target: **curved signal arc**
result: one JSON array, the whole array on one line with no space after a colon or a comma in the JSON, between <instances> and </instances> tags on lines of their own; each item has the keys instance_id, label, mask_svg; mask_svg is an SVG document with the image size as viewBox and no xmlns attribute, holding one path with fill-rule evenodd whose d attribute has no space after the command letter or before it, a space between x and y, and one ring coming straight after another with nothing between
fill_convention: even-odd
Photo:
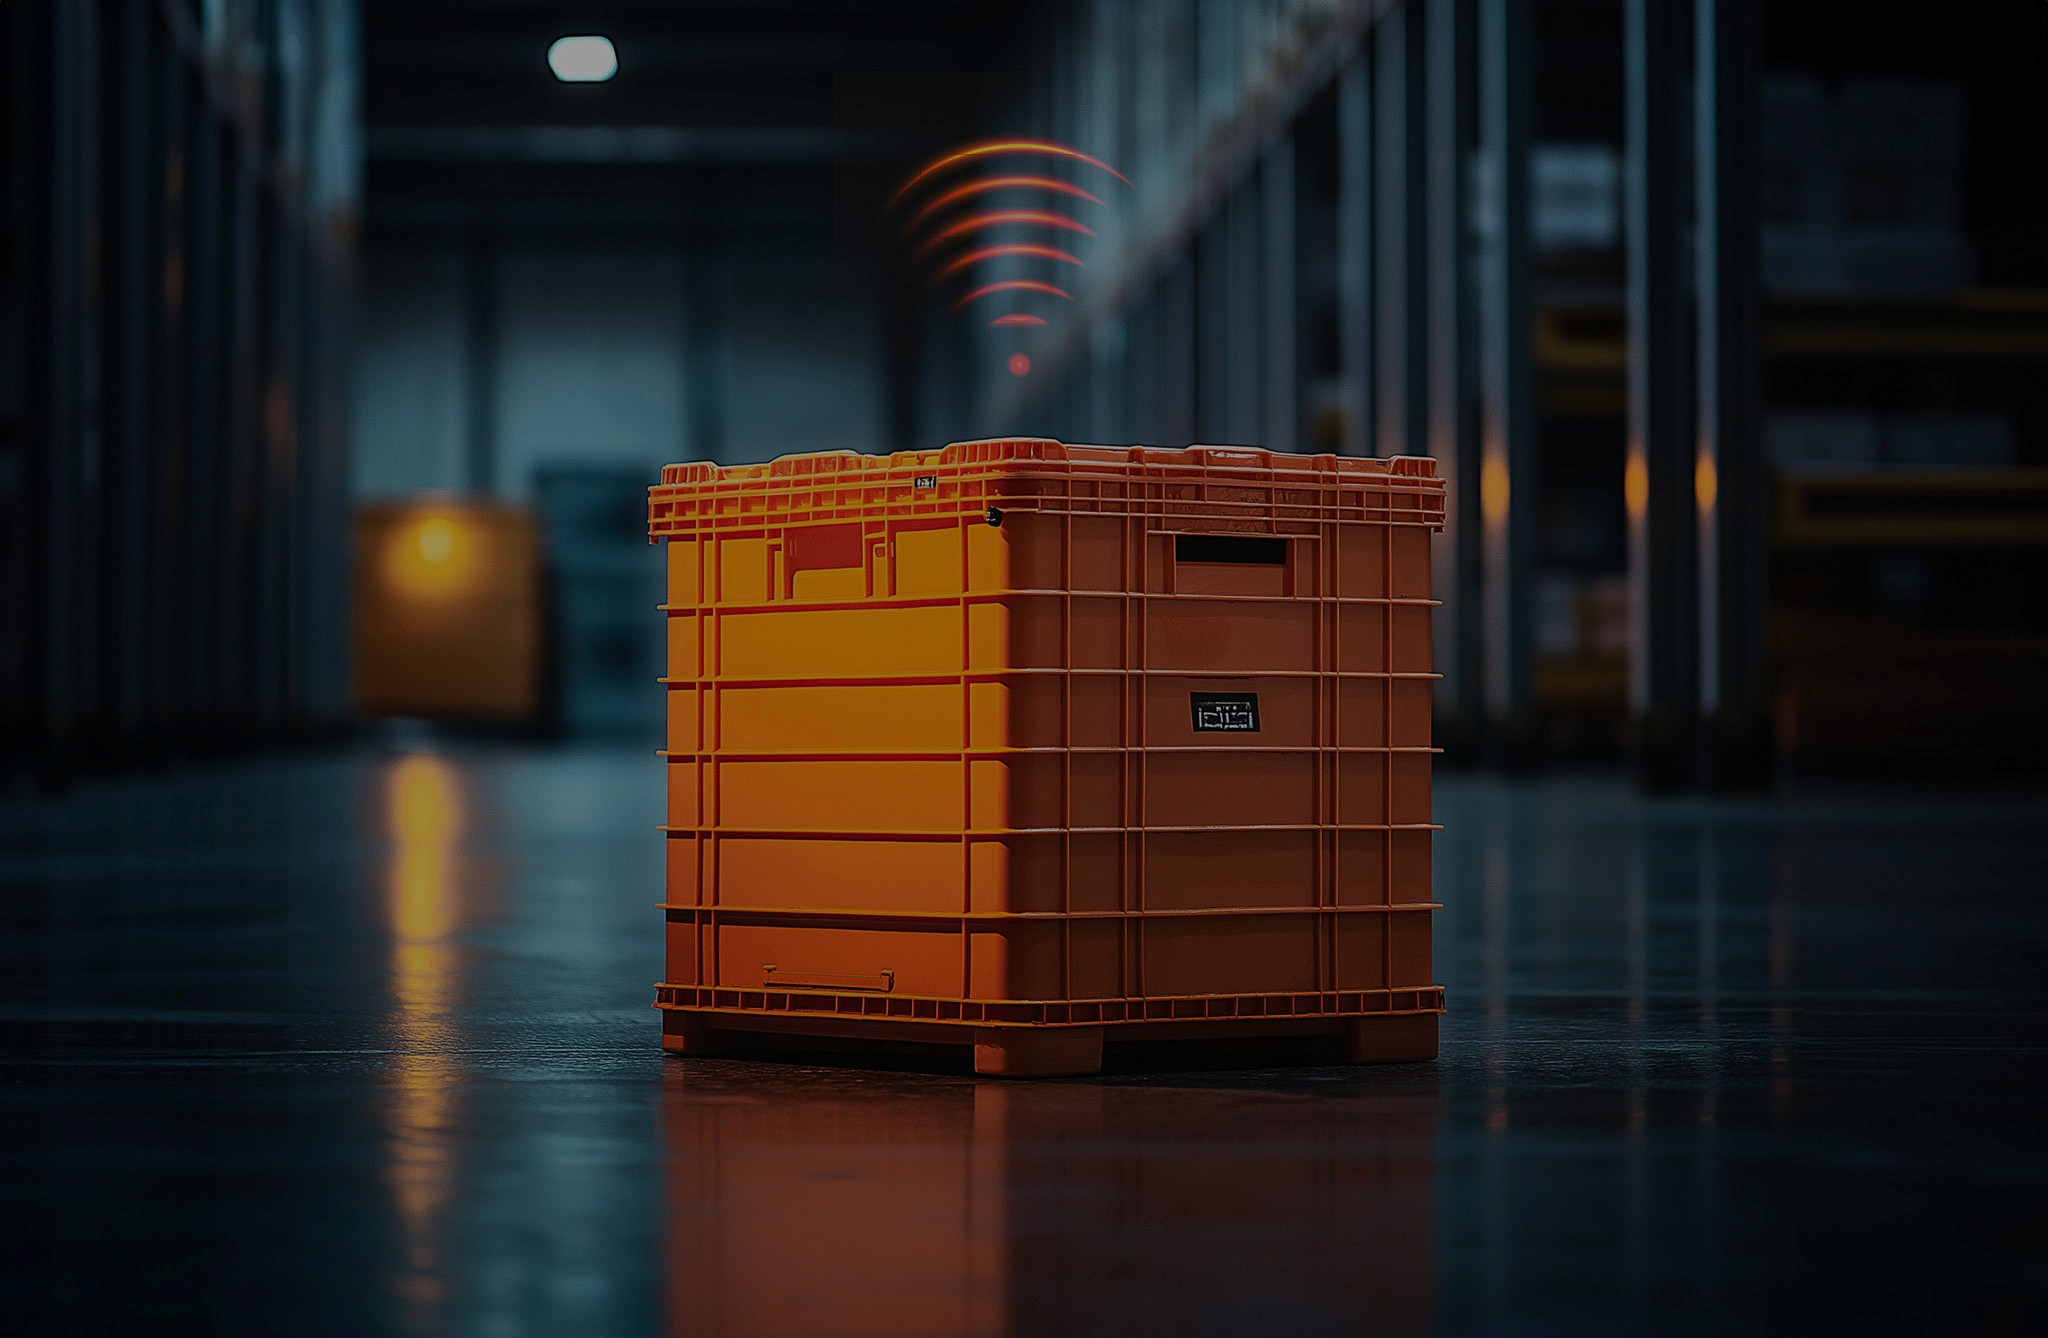
<instances>
[{"instance_id":1,"label":"curved signal arc","mask_svg":"<svg viewBox=\"0 0 2048 1338\"><path fill-rule=\"evenodd\" d=\"M1065 251L1051 246L1023 243L1016 243L984 247L969 251L954 259L937 272L930 282L935 285L962 269L984 260L1007 256L1023 256L1043 258L1077 266L1084 265L1079 258Z\"/></svg>"},{"instance_id":2,"label":"curved signal arc","mask_svg":"<svg viewBox=\"0 0 2048 1338\"><path fill-rule=\"evenodd\" d=\"M1065 145L1040 140L1001 140L968 147L937 158L918 171L891 197L890 206L894 206L912 192L919 184L933 175L957 163L994 155L1036 153L1078 161L1107 173L1126 186L1131 185L1128 179L1101 160Z\"/></svg>"},{"instance_id":3,"label":"curved signal arc","mask_svg":"<svg viewBox=\"0 0 2048 1338\"><path fill-rule=\"evenodd\" d=\"M1027 313L1010 313L991 319L987 325L991 328L1047 326L1048 322L1042 317Z\"/></svg>"},{"instance_id":4,"label":"curved signal arc","mask_svg":"<svg viewBox=\"0 0 2048 1338\"><path fill-rule=\"evenodd\" d=\"M1077 221L1055 213L1033 210L1000 210L974 215L949 225L930 236L919 246L917 254L922 256L950 238L986 227L994 227L1009 224L1025 224L1065 230L1092 237L1095 231Z\"/></svg>"},{"instance_id":5,"label":"curved signal arc","mask_svg":"<svg viewBox=\"0 0 2048 1338\"><path fill-rule=\"evenodd\" d=\"M1012 291L1039 292L1058 297L1069 302L1074 300L1069 293L1055 285L1043 281L1015 279L995 282L969 292L955 303L952 309L956 313L980 298L1001 292Z\"/></svg>"},{"instance_id":6,"label":"curved signal arc","mask_svg":"<svg viewBox=\"0 0 2048 1338\"><path fill-rule=\"evenodd\" d=\"M986 178L959 186L927 202L905 225L906 232L914 229L939 210L968 196L1006 189L1040 189L1069 195L1097 205L1104 204L1100 197L1078 186L1047 176L1018 175Z\"/></svg>"}]
</instances>

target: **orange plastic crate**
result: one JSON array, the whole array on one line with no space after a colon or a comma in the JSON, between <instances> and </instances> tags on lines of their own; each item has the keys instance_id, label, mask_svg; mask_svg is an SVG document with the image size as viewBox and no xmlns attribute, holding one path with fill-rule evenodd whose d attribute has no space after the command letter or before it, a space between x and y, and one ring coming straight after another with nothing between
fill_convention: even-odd
<instances>
[{"instance_id":1,"label":"orange plastic crate","mask_svg":"<svg viewBox=\"0 0 2048 1338\"><path fill-rule=\"evenodd\" d=\"M1430 1058L1443 994L1430 978L1430 532L1443 523L1443 484L1428 458L1345 459L1234 448L1111 448L1012 438L878 457L814 454L749 466L669 465L650 497L650 535L669 546L667 978L657 987L667 1049L694 1053L735 1045L745 1032L972 1043L981 1072L1087 1072L1099 1067L1103 1038L1326 1032L1355 1060Z\"/></svg>"}]
</instances>

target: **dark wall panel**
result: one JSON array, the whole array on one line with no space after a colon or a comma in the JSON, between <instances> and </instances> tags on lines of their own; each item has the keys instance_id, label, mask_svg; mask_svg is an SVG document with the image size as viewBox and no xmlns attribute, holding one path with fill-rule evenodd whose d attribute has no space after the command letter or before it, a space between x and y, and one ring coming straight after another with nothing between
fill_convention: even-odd
<instances>
[{"instance_id":1,"label":"dark wall panel","mask_svg":"<svg viewBox=\"0 0 2048 1338\"><path fill-rule=\"evenodd\" d=\"M283 104L307 105L354 79L351 6L325 6L285 59L274 6L215 13L152 0L81 0L0 9L5 68L4 240L0 248L0 702L0 783L61 784L67 777L241 746L274 744L345 722L346 690L308 667L340 661L345 609L338 572L345 545L345 436L331 420L344 406L341 337L353 195L334 184L352 181L354 129L287 124ZM328 118L352 117L353 98L328 98Z\"/></svg>"}]
</instances>

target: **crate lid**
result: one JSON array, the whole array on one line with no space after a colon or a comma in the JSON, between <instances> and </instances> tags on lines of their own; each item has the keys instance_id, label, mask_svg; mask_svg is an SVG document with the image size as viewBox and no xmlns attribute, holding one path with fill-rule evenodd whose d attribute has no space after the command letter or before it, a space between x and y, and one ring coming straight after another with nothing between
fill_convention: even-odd
<instances>
[{"instance_id":1,"label":"crate lid","mask_svg":"<svg viewBox=\"0 0 2048 1338\"><path fill-rule=\"evenodd\" d=\"M1198 444L1182 448L1069 444L1050 438L1004 437L952 443L938 450L905 450L886 455L867 455L846 451L787 454L765 462L727 465L699 462L665 465L661 481L664 486L739 483L755 480L852 473L896 474L931 469L972 472L1018 465L1066 465L1072 474L1102 469L1120 473L1149 469L1255 472L1265 474L1360 476L1389 476L1413 479L1437 479L1436 461L1429 457L1353 458L1330 454L1302 455L1254 447Z\"/></svg>"}]
</instances>

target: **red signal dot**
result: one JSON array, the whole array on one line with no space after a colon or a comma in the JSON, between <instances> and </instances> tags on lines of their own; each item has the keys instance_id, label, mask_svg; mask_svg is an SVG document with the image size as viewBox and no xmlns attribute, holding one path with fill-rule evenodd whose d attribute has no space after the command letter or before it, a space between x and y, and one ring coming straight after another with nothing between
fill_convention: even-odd
<instances>
[{"instance_id":1,"label":"red signal dot","mask_svg":"<svg viewBox=\"0 0 2048 1338\"><path fill-rule=\"evenodd\" d=\"M1026 354L1019 352L1011 355L1008 360L1008 370L1015 377L1025 377L1031 369L1031 361Z\"/></svg>"}]
</instances>

